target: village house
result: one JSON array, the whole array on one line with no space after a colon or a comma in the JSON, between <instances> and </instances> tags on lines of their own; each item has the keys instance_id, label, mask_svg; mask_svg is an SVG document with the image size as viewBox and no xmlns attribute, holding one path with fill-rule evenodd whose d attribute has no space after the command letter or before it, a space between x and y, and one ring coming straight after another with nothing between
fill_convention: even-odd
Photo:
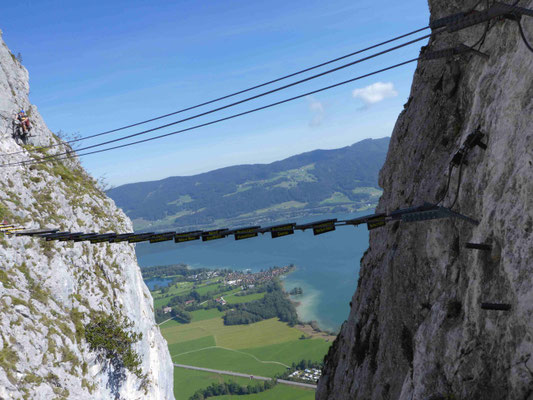
<instances>
[{"instance_id":1,"label":"village house","mask_svg":"<svg viewBox=\"0 0 533 400\"><path fill-rule=\"evenodd\" d=\"M216 302L222 305L225 305L226 303L227 302L223 299L222 295L221 297L215 299Z\"/></svg>"}]
</instances>

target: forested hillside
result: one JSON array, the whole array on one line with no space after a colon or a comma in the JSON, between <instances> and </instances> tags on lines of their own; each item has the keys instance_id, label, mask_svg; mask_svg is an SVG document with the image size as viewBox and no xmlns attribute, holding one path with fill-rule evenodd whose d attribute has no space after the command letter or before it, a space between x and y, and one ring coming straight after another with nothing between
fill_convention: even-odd
<instances>
[{"instance_id":1,"label":"forested hillside","mask_svg":"<svg viewBox=\"0 0 533 400\"><path fill-rule=\"evenodd\" d=\"M298 155L269 164L242 165L229 167L194 176L167 178L163 180L128 184L109 190L108 195L132 218L137 229L143 229L210 226L239 223L257 223L318 213L351 211L374 206L381 193L377 185L378 173L385 160L389 142L389 137L375 140L368 139L344 148L332 150L318 150Z\"/></svg>"}]
</instances>

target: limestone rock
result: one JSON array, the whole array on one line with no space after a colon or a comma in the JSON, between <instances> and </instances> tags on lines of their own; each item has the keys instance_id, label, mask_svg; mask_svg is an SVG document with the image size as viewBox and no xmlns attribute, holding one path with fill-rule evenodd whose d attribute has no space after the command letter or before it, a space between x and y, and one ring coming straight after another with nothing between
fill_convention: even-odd
<instances>
[{"instance_id":1,"label":"limestone rock","mask_svg":"<svg viewBox=\"0 0 533 400\"><path fill-rule=\"evenodd\" d=\"M51 242L29 237L6 237L0 233L0 399L152 399L173 400L173 368L167 346L154 320L151 296L141 277L133 246L128 244L102 244ZM128 232L132 230L131 222L102 191L76 160L65 160L60 162L22 166L0 167L0 218L30 229L50 227L73 231L96 232ZM0 164L22 161L68 150L67 146L48 130L37 110L29 101L28 73L12 54L0 37ZM112 369L90 349L83 335L83 329L98 311L126 318L133 323L133 331L142 333L142 339L133 345L142 360L140 375L146 374L148 381L143 389L141 378L127 370L123 376ZM31 114L33 129L26 151L11 136L13 114L22 107ZM36 146L60 144L41 152Z\"/></svg>"},{"instance_id":2,"label":"limestone rock","mask_svg":"<svg viewBox=\"0 0 533 400\"><path fill-rule=\"evenodd\" d=\"M487 151L476 147L468 157L455 210L479 220L477 227L460 220L440 220L412 223L395 223L370 232L370 246L361 263L360 278L349 316L326 358L325 370L315 398L338 400L351 399L443 399L533 399L533 135L533 56L521 40L516 22L505 19L494 20L481 50L491 56L488 60L470 53L447 59L420 61L415 74L409 101L396 123L386 162L380 174L380 186L385 189L376 212L388 212L429 201L434 202L444 193L449 162L469 133L479 126L487 136ZM473 45L483 33L484 25L451 34L442 33L429 42L428 50L438 50L463 43ZM429 0L432 18L440 18L472 7L477 1ZM508 303L513 306L510 312L481 310L481 302ZM492 243L492 252L465 249L465 242ZM455 195L458 176L455 170L444 206L450 205ZM533 43L533 18L524 17L522 23L527 35ZM520 6L533 9L533 1L520 1Z\"/></svg>"}]
</instances>

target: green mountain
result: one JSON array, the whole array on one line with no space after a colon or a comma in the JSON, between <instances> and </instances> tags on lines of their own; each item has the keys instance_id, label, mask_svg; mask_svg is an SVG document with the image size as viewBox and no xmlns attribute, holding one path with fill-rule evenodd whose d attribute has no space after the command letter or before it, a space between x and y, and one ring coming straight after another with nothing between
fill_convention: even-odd
<instances>
[{"instance_id":1,"label":"green mountain","mask_svg":"<svg viewBox=\"0 0 533 400\"><path fill-rule=\"evenodd\" d=\"M133 221L136 230L183 229L262 224L304 216L332 212L349 212L375 207L381 192L377 184L379 171L385 160L390 138L368 139L340 149L311 151L269 164L240 165L220 169L198 175L181 177L170 177L162 180L127 184L111 189L107 193L126 213Z\"/></svg>"}]
</instances>

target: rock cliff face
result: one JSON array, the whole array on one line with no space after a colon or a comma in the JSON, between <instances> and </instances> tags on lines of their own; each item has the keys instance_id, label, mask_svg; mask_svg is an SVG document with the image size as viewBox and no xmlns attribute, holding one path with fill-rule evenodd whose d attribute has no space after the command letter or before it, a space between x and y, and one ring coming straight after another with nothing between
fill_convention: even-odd
<instances>
[{"instance_id":1,"label":"rock cliff face","mask_svg":"<svg viewBox=\"0 0 533 400\"><path fill-rule=\"evenodd\" d=\"M25 237L5 237L0 233L0 399L173 399L172 366L166 343L154 321L151 295L143 282L132 244L102 244L51 242ZM28 166L0 167L0 219L30 228L54 227L63 230L92 232L131 231L131 222L97 186L95 182L75 160ZM36 146L61 143L46 127L36 108L29 101L28 73L10 52L0 36L0 163L14 162L66 150L64 145L46 150L36 150ZM104 351L110 342L90 350L96 338L104 339L111 327L97 321L113 321L126 332L142 333L142 339L133 342L131 350L140 357L141 365L136 369L126 359L123 364L115 357L107 358ZM11 137L12 114L22 107L30 113L34 128L25 152L8 155L23 150ZM115 350L120 355L127 354L124 349ZM128 321L134 325L127 329Z\"/></svg>"},{"instance_id":2,"label":"rock cliff face","mask_svg":"<svg viewBox=\"0 0 533 400\"><path fill-rule=\"evenodd\" d=\"M481 221L477 227L461 220L437 220L413 223L396 223L371 231L369 248L361 262L360 278L349 316L326 358L325 374L319 383L316 399L499 399L533 399L533 393L533 78L533 55L522 42L516 22L504 19L493 22L481 50L491 56L488 60L470 53L452 58L419 62L409 99L395 126L386 162L380 174L380 186L385 190L376 211L385 212L436 200L444 193L449 162L469 133L479 126L487 136L487 151L476 147L468 157L455 210ZM483 34L484 25L451 34L443 33L430 40L428 50L438 50L463 43L472 45ZM432 18L440 18L472 7L477 1L429 0ZM481 302L511 303L511 311L489 311L480 309ZM492 243L492 252L465 249L465 242ZM444 206L452 204L457 184L456 169ZM524 17L522 22L526 35L533 42L533 19ZM533 1L521 1L520 6L533 8Z\"/></svg>"}]
</instances>

